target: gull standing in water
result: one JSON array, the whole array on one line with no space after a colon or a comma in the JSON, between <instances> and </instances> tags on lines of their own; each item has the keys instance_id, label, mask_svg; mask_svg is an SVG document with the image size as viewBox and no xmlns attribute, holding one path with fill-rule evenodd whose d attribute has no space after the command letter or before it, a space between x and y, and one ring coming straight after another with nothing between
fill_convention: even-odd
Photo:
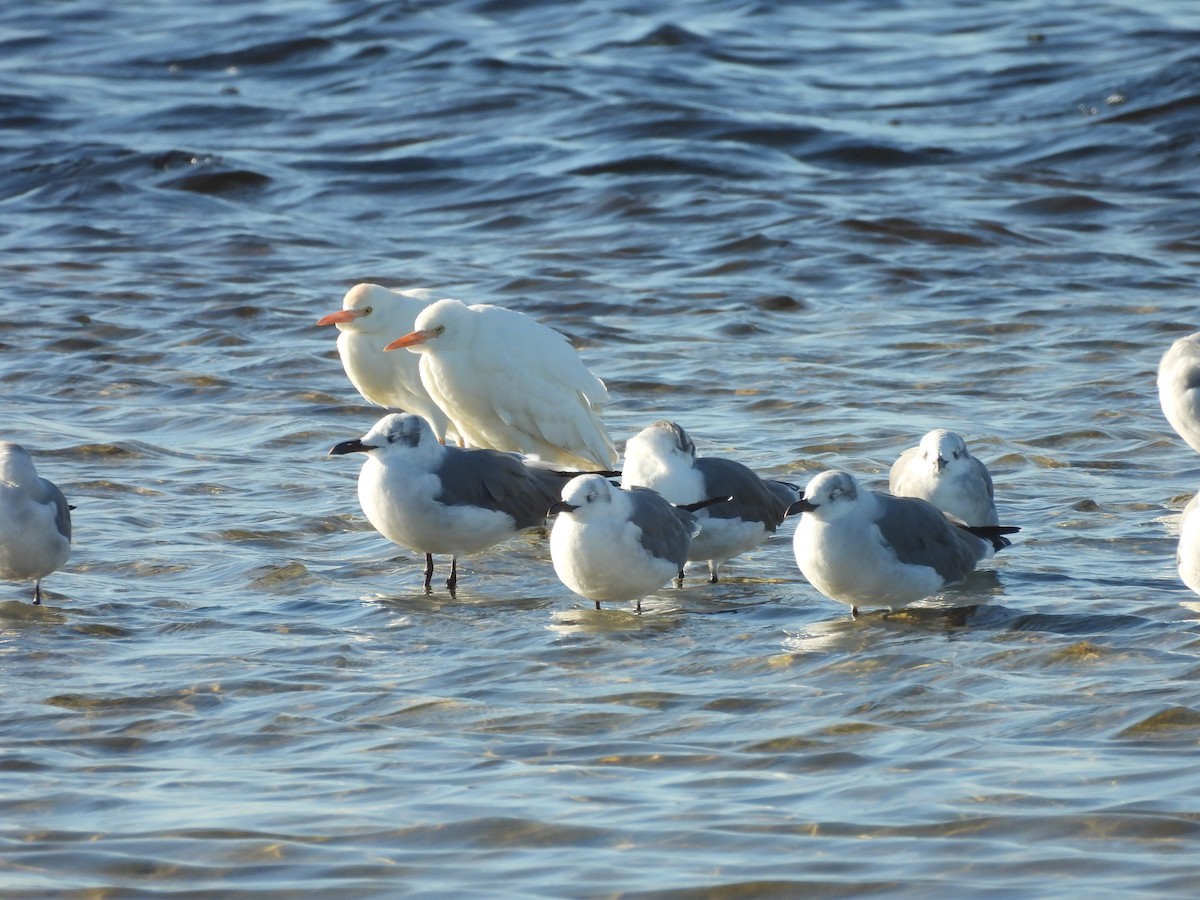
<instances>
[{"instance_id":1,"label":"gull standing in water","mask_svg":"<svg viewBox=\"0 0 1200 900\"><path fill-rule=\"evenodd\" d=\"M1158 369L1157 384L1161 407L1168 422L1190 447L1200 452L1200 331L1177 339L1162 356ZM1176 557L1179 577L1193 591L1200 594L1200 492L1185 506L1180 519L1180 534Z\"/></svg>"},{"instance_id":2,"label":"gull standing in water","mask_svg":"<svg viewBox=\"0 0 1200 900\"><path fill-rule=\"evenodd\" d=\"M1157 383L1161 407L1168 422L1193 450L1200 451L1200 332L1176 339L1161 358L1158 370Z\"/></svg>"},{"instance_id":3,"label":"gull standing in water","mask_svg":"<svg viewBox=\"0 0 1200 900\"><path fill-rule=\"evenodd\" d=\"M34 604L41 605L40 580L64 565L70 554L71 528L70 508L62 492L55 484L39 476L30 454L20 444L0 441L0 579L14 581L35 581Z\"/></svg>"},{"instance_id":4,"label":"gull standing in water","mask_svg":"<svg viewBox=\"0 0 1200 900\"><path fill-rule=\"evenodd\" d=\"M1180 533L1176 557L1178 572L1181 579L1193 592L1200 594L1200 491L1185 506L1180 519Z\"/></svg>"},{"instance_id":5,"label":"gull standing in water","mask_svg":"<svg viewBox=\"0 0 1200 900\"><path fill-rule=\"evenodd\" d=\"M673 504L685 505L716 496L730 496L733 500L703 509L697 513L702 531L691 541L688 560L708 562L710 583L717 583L720 566L728 560L762 543L776 531L800 496L797 489L782 482L763 479L742 463L720 457L697 457L695 444L685 430L673 421L659 420L627 440L621 482L624 487L642 486L653 489Z\"/></svg>"},{"instance_id":6,"label":"gull standing in water","mask_svg":"<svg viewBox=\"0 0 1200 900\"><path fill-rule=\"evenodd\" d=\"M803 513L794 536L794 551L801 573L822 594L851 606L852 615L858 616L858 605L879 605L894 609L928 597L966 578L978 564L1011 543L1003 536L1020 530L1014 527L958 525L933 505L921 499L897 497L860 488L851 474L831 469L814 477L805 488L804 497L797 505Z\"/></svg>"},{"instance_id":7,"label":"gull standing in water","mask_svg":"<svg viewBox=\"0 0 1200 900\"><path fill-rule=\"evenodd\" d=\"M694 513L672 505L657 493L646 488L621 489L596 473L576 476L562 488L562 500L550 507L550 513L557 516L551 531L550 544L553 566L560 580L575 593L594 601L598 610L602 601L625 602L635 599L640 612L641 599L682 574L690 542L701 528Z\"/></svg>"},{"instance_id":8,"label":"gull standing in water","mask_svg":"<svg viewBox=\"0 0 1200 900\"><path fill-rule=\"evenodd\" d=\"M427 421L413 414L391 414L379 420L364 437L336 444L329 452L330 456L361 452L368 455L359 474L358 493L361 508L372 525L388 539L426 557L425 588L428 593L433 573L433 554L450 554L453 560L447 585L453 597L457 582L457 558L486 549L525 530L545 524L547 512L574 473L559 473L529 462L513 454L484 449L463 449L440 444Z\"/></svg>"},{"instance_id":9,"label":"gull standing in water","mask_svg":"<svg viewBox=\"0 0 1200 900\"><path fill-rule=\"evenodd\" d=\"M441 299L418 314L413 330L388 344L386 350L405 348L420 355L421 382L468 446L532 454L550 464L577 469L610 469L617 461L616 449L597 413L609 397L603 382L588 370L565 337L521 312L484 304L468 306L457 299Z\"/></svg>"},{"instance_id":10,"label":"gull standing in water","mask_svg":"<svg viewBox=\"0 0 1200 900\"><path fill-rule=\"evenodd\" d=\"M896 496L921 498L972 526L997 525L999 520L995 506L993 481L985 464L970 454L963 438L954 431L937 429L924 434L918 446L905 450L890 469L889 490Z\"/></svg>"},{"instance_id":11,"label":"gull standing in water","mask_svg":"<svg viewBox=\"0 0 1200 900\"><path fill-rule=\"evenodd\" d=\"M343 298L343 309L318 319L317 326L336 325L339 332L337 348L346 375L362 397L371 403L391 410L415 413L430 422L438 439L445 441L449 420L421 384L419 359L409 354L391 354L383 352L386 345L396 335L412 328L417 316L434 298L433 292L423 288L392 290L376 284L361 283L350 289Z\"/></svg>"}]
</instances>

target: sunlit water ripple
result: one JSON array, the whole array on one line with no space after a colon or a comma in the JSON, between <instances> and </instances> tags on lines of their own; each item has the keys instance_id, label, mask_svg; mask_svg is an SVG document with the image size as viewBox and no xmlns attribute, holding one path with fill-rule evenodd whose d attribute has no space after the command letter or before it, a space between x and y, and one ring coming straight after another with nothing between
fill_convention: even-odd
<instances>
[{"instance_id":1,"label":"sunlit water ripple","mask_svg":"<svg viewBox=\"0 0 1200 900\"><path fill-rule=\"evenodd\" d=\"M1165 425L1154 391L1154 366L1171 339L1196 329L1198 29L1192 3L886 3L593 2L100 4L81 1L0 9L0 268L5 278L0 339L6 437L23 442L76 506L74 556L36 609L21 585L4 587L0 896L915 896L1191 896L1199 890L1200 603L1174 572L1177 513L1200 482L1200 461ZM591 609L557 582L544 535L528 535L464 562L457 599L421 592L421 563L372 532L356 506L357 459L325 457L331 444L363 434L379 414L352 391L319 318L362 280L522 308L569 335L613 394L606 420L619 441L664 415L683 423L702 448L798 483L834 464L882 487L891 461L931 426L959 429L994 472L1002 519L1024 528L1014 546L936 604L855 620L798 576L789 525L712 587L697 577L631 608Z\"/></svg>"}]
</instances>

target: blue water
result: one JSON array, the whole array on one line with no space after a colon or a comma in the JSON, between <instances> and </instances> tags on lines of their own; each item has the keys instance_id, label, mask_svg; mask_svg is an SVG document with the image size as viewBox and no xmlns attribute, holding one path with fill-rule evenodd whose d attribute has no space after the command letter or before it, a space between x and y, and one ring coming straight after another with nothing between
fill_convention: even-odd
<instances>
[{"instance_id":1,"label":"blue water","mask_svg":"<svg viewBox=\"0 0 1200 900\"><path fill-rule=\"evenodd\" d=\"M0 585L0 896L660 896L1191 896L1199 890L1200 603L1174 572L1178 512L1200 483L1200 463L1158 411L1153 371L1171 339L1200 328L1196 107L1200 102L1200 18L1190 2L833 3L257 2L61 2L0 7L0 377L5 438L20 441L76 506L74 554L36 609L26 585ZM711 587L698 577L632 608L591 609L555 578L545 537L533 533L462 562L457 598L422 592L422 562L372 532L356 505L357 459L325 457L333 443L362 435L378 417L344 378L330 331L313 324L361 280L520 308L570 336L613 397L604 417L618 442L665 415L685 425L701 448L798 483L833 465L881 487L892 460L933 426L958 429L993 471L1002 520L1023 527L1014 546L935 605L854 620L801 579L790 550L791 524Z\"/></svg>"}]
</instances>

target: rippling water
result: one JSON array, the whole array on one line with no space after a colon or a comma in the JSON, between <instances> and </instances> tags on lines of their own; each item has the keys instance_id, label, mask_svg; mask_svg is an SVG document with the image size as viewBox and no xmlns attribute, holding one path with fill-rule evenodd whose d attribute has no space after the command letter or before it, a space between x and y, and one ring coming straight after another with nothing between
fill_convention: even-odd
<instances>
[{"instance_id":1,"label":"rippling water","mask_svg":"<svg viewBox=\"0 0 1200 900\"><path fill-rule=\"evenodd\" d=\"M0 365L6 438L23 442L76 506L74 556L37 609L18 585L1 586L0 896L777 895L1194 895L1199 889L1200 601L1178 581L1173 564L1177 512L1200 483L1200 461L1165 425L1154 391L1154 366L1172 338L1197 329L1200 24L1192 0L1138 3L690 2L231 2L65 2L0 7ZM1014 547L935 606L855 620L800 579L790 551L791 524L712 587L697 578L631 609L591 610L555 579L544 536L530 535L464 562L457 600L421 593L421 564L370 531L355 503L357 462L324 454L377 419L343 377L330 331L313 326L359 280L520 307L571 336L614 397L606 419L619 440L664 415L683 423L702 448L799 483L834 464L880 486L893 459L932 426L959 429L994 472L1002 520L1024 527Z\"/></svg>"}]
</instances>

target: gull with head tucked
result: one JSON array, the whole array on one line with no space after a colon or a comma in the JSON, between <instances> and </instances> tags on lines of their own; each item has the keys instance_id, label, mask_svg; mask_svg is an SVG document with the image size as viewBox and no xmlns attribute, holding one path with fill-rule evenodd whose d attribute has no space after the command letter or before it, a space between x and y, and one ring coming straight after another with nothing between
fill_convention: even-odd
<instances>
[{"instance_id":1,"label":"gull with head tucked","mask_svg":"<svg viewBox=\"0 0 1200 900\"><path fill-rule=\"evenodd\" d=\"M642 486L655 490L671 503L685 505L716 496L730 496L731 501L714 505L698 511L702 531L691 541L688 560L708 562L710 583L717 583L719 569L724 562L762 543L777 530L800 495L796 488L779 481L763 479L748 467L734 460L717 457L697 457L695 443L684 429L674 422L660 419L627 441L621 481L624 487Z\"/></svg>"},{"instance_id":2,"label":"gull with head tucked","mask_svg":"<svg viewBox=\"0 0 1200 900\"><path fill-rule=\"evenodd\" d=\"M1180 338L1173 342L1161 358L1158 370L1157 383L1161 407L1168 422L1193 450L1200 451L1200 331Z\"/></svg>"},{"instance_id":3,"label":"gull with head tucked","mask_svg":"<svg viewBox=\"0 0 1200 900\"><path fill-rule=\"evenodd\" d=\"M615 447L597 413L609 397L603 382L588 370L565 337L521 312L487 304L467 305L458 300L441 299L418 314L413 330L388 344L386 350L407 349L420 355L421 382L468 446L532 454L553 465L579 469L611 469L617 458Z\"/></svg>"},{"instance_id":4,"label":"gull with head tucked","mask_svg":"<svg viewBox=\"0 0 1200 900\"><path fill-rule=\"evenodd\" d=\"M853 616L861 605L900 607L934 595L967 577L979 563L1011 543L1003 535L1019 531L1016 527L959 525L926 500L898 497L861 488L849 472L830 470L819 474L810 481L797 505L803 513L794 536L794 551L801 573L823 595L850 605Z\"/></svg>"},{"instance_id":5,"label":"gull with head tucked","mask_svg":"<svg viewBox=\"0 0 1200 900\"><path fill-rule=\"evenodd\" d=\"M41 605L40 580L64 565L70 554L71 530L70 508L61 491L55 484L39 476L29 452L19 444L3 441L0 445L0 579L15 581L35 581L34 604Z\"/></svg>"},{"instance_id":6,"label":"gull with head tucked","mask_svg":"<svg viewBox=\"0 0 1200 900\"><path fill-rule=\"evenodd\" d=\"M483 449L464 449L440 444L426 420L412 414L391 414L381 419L361 438L339 443L329 451L330 456L362 452L367 456L359 475L358 495L361 508L372 525L388 539L426 557L425 588L428 593L433 573L433 554L450 554L453 560L447 585L453 597L457 583L457 558L486 549L525 530L545 524L547 512L574 473L559 473L508 453Z\"/></svg>"},{"instance_id":7,"label":"gull with head tucked","mask_svg":"<svg viewBox=\"0 0 1200 900\"><path fill-rule=\"evenodd\" d=\"M346 375L362 397L371 403L391 410L415 413L430 422L438 439L445 440L449 421L422 385L418 359L409 354L388 354L383 349L397 334L412 328L417 316L436 296L427 288L392 290L376 284L362 283L353 287L344 295L342 310L327 315L316 321L318 326L336 325L339 332L337 348Z\"/></svg>"},{"instance_id":8,"label":"gull with head tucked","mask_svg":"<svg viewBox=\"0 0 1200 900\"><path fill-rule=\"evenodd\" d=\"M923 499L968 524L978 526L999 524L995 506L993 481L985 464L970 454L963 438L955 432L937 428L925 434L918 445L904 451L890 469L889 486L892 495Z\"/></svg>"},{"instance_id":9,"label":"gull with head tucked","mask_svg":"<svg viewBox=\"0 0 1200 900\"><path fill-rule=\"evenodd\" d=\"M1176 556L1177 569L1181 580L1194 592L1200 595L1200 491L1192 497L1182 512L1180 519L1180 533Z\"/></svg>"}]
</instances>

